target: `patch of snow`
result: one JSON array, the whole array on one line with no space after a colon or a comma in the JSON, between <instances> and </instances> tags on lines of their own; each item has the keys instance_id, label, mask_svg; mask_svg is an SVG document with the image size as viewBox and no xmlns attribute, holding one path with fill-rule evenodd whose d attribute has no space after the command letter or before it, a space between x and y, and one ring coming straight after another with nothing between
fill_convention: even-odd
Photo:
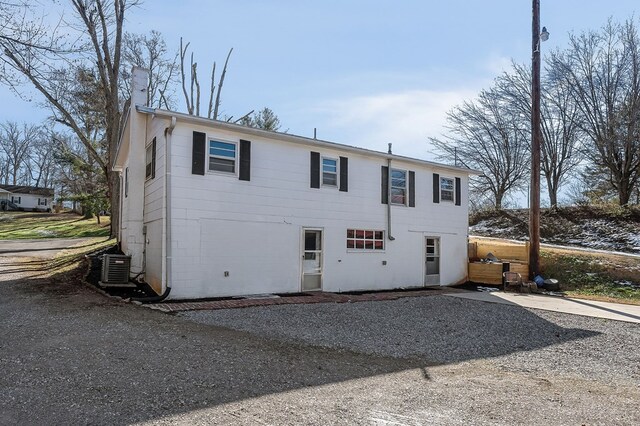
<instances>
[{"instance_id":1,"label":"patch of snow","mask_svg":"<svg viewBox=\"0 0 640 426\"><path fill-rule=\"evenodd\" d=\"M613 282L617 285L637 288L640 288L640 284L635 283L627 280L617 280Z\"/></svg>"},{"instance_id":2,"label":"patch of snow","mask_svg":"<svg viewBox=\"0 0 640 426\"><path fill-rule=\"evenodd\" d=\"M486 287L481 286L477 286L477 291L486 292L495 292L500 290L498 288Z\"/></svg>"},{"instance_id":3,"label":"patch of snow","mask_svg":"<svg viewBox=\"0 0 640 426\"><path fill-rule=\"evenodd\" d=\"M39 230L35 232L44 237L53 237L57 235L58 234L54 231L48 230Z\"/></svg>"}]
</instances>

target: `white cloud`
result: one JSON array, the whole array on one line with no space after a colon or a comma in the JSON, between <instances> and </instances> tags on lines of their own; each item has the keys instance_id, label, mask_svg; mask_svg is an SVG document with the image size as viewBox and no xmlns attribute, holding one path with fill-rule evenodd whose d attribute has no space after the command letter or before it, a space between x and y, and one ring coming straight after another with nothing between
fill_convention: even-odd
<instances>
[{"instance_id":1,"label":"white cloud","mask_svg":"<svg viewBox=\"0 0 640 426\"><path fill-rule=\"evenodd\" d=\"M465 100L473 98L477 94L477 90L444 91L423 90L409 90L393 93L385 93L332 100L323 102L314 108L316 116L325 127L321 127L319 138L381 151L386 151L388 143L393 143L393 150L395 154L427 159L431 158L428 137L439 137L445 130L446 114L451 108Z\"/></svg>"},{"instance_id":2,"label":"white cloud","mask_svg":"<svg viewBox=\"0 0 640 426\"><path fill-rule=\"evenodd\" d=\"M500 75L504 72L512 70L512 59L498 54L492 54L487 60L484 65L487 70L496 77Z\"/></svg>"}]
</instances>

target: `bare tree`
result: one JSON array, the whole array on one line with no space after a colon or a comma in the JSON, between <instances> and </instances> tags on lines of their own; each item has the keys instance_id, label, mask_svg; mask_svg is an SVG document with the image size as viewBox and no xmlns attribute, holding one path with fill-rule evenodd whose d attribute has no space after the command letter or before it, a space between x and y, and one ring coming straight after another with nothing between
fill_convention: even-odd
<instances>
[{"instance_id":1,"label":"bare tree","mask_svg":"<svg viewBox=\"0 0 640 426\"><path fill-rule=\"evenodd\" d=\"M639 183L640 175L640 42L635 23L630 20L623 24L615 23L610 20L599 32L593 31L571 36L569 46L566 50L553 53L551 63L556 78L564 80L579 110L581 118L581 129L588 135L584 149L585 155L594 170L603 170L610 185L617 192L619 204L624 205L628 204L634 189Z\"/></svg>"},{"instance_id":2,"label":"bare tree","mask_svg":"<svg viewBox=\"0 0 640 426\"><path fill-rule=\"evenodd\" d=\"M181 83L188 114L198 116L200 116L200 109L201 89L197 71L197 62L194 62L194 58L193 51L190 55L190 60L189 75L185 71L185 63L190 43L183 44L183 40L181 37L180 42L180 67ZM217 86L215 84L216 62L212 64L211 81L207 114L207 118L217 120L219 116L221 101L221 94L229 61L233 48L231 48L228 53Z\"/></svg>"},{"instance_id":3,"label":"bare tree","mask_svg":"<svg viewBox=\"0 0 640 426\"><path fill-rule=\"evenodd\" d=\"M27 168L31 183L29 184L36 187L50 187L53 183L54 176L56 172L57 166L54 160L55 141L50 132L45 131L41 126L31 146Z\"/></svg>"},{"instance_id":4,"label":"bare tree","mask_svg":"<svg viewBox=\"0 0 640 426\"><path fill-rule=\"evenodd\" d=\"M578 145L580 136L578 108L565 81L547 77L542 83L541 110L541 127L542 131L541 156L541 169L545 177L551 207L557 207L558 201L558 194L561 187L580 163L582 158ZM496 80L496 88L509 104L518 110L522 117L521 123L528 132L530 141L531 127L527 118L531 117L531 83L532 79L530 68L514 63L511 71L505 73Z\"/></svg>"},{"instance_id":5,"label":"bare tree","mask_svg":"<svg viewBox=\"0 0 640 426\"><path fill-rule=\"evenodd\" d=\"M177 60L178 55L169 56L166 43L158 31L153 30L149 35L139 35L126 32L123 39L123 65L121 82L124 88L127 98L130 91L130 69L135 65L149 70L149 77L147 95L147 106L169 109L174 108L174 102L172 90L174 84L177 80L178 65Z\"/></svg>"},{"instance_id":6,"label":"bare tree","mask_svg":"<svg viewBox=\"0 0 640 426\"><path fill-rule=\"evenodd\" d=\"M29 156L29 151L31 144L39 130L37 126L24 124L22 127L14 122L7 122L0 125L0 149L4 152L4 156L7 163L7 172L5 179L5 184L17 185L21 176L20 175L25 172Z\"/></svg>"},{"instance_id":7,"label":"bare tree","mask_svg":"<svg viewBox=\"0 0 640 426\"><path fill-rule=\"evenodd\" d=\"M522 187L528 172L529 160L529 151L527 147L527 132L523 130L518 112L509 106L495 89L482 91L476 101L468 101L450 111L447 117L449 134L440 139L429 138L438 153L439 159L457 163L473 169L481 170L485 174L472 182L472 190L482 196L490 195L495 208L501 209L506 196L511 190Z\"/></svg>"},{"instance_id":8,"label":"bare tree","mask_svg":"<svg viewBox=\"0 0 640 426\"><path fill-rule=\"evenodd\" d=\"M107 196L114 207L119 204L118 175L110 169L117 146L121 123L120 82L121 53L125 11L133 5L137 4L137 0L70 0L74 16L62 18L53 26L47 24L41 17L51 13L40 4L32 5L13 4L10 22L0 27L0 60L4 72L2 81L17 89L25 81L42 94L53 113L56 121L71 129L87 151L89 157L98 164L107 182ZM95 100L104 116L104 133L98 142L84 127L77 117L76 103L68 89L71 83L68 77L77 75L77 70L93 70L97 89L94 94ZM113 207L111 234L114 235L119 223L118 209Z\"/></svg>"}]
</instances>

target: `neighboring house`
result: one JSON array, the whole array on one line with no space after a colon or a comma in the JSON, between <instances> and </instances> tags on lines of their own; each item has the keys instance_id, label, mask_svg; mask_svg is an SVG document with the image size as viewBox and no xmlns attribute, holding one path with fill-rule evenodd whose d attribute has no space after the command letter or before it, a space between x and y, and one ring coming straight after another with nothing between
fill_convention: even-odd
<instances>
[{"instance_id":1,"label":"neighboring house","mask_svg":"<svg viewBox=\"0 0 640 426\"><path fill-rule=\"evenodd\" d=\"M133 96L113 168L121 174L121 224L118 237L123 251L132 256L131 275L140 274L159 295L170 291L169 299L178 299L321 290L335 292L457 284L467 280L468 177L476 171L313 139L266 131L144 106L147 72L134 67L132 89Z\"/></svg>"},{"instance_id":2,"label":"neighboring house","mask_svg":"<svg viewBox=\"0 0 640 426\"><path fill-rule=\"evenodd\" d=\"M0 185L0 209L9 209L9 204L6 202L12 203L17 209L28 211L51 211L51 208L54 195L54 189L48 188L13 185Z\"/></svg>"}]
</instances>

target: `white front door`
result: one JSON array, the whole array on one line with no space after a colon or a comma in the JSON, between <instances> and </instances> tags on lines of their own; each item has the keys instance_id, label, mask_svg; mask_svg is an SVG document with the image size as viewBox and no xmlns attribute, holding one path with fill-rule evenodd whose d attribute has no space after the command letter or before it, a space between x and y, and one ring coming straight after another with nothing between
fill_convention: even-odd
<instances>
[{"instance_id":1,"label":"white front door","mask_svg":"<svg viewBox=\"0 0 640 426\"><path fill-rule=\"evenodd\" d=\"M425 240L426 245L425 258L425 285L440 285L440 237L426 237Z\"/></svg>"},{"instance_id":2,"label":"white front door","mask_svg":"<svg viewBox=\"0 0 640 426\"><path fill-rule=\"evenodd\" d=\"M302 265L302 282L301 287L302 291L316 291L322 289L322 230L314 229L303 229L303 242Z\"/></svg>"}]
</instances>

